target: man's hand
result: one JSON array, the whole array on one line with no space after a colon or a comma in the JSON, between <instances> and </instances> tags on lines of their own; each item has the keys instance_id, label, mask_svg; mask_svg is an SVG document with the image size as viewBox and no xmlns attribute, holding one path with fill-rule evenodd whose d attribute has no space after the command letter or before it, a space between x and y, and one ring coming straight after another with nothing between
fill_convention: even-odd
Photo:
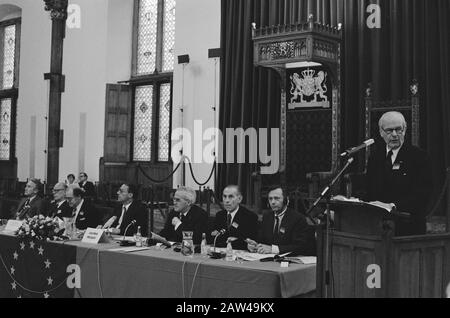
<instances>
[{"instance_id":1,"label":"man's hand","mask_svg":"<svg viewBox=\"0 0 450 318\"><path fill-rule=\"evenodd\" d=\"M174 217L172 220L172 224L175 228L179 226L178 225L182 223L180 219L178 217Z\"/></svg>"},{"instance_id":2,"label":"man's hand","mask_svg":"<svg viewBox=\"0 0 450 318\"><path fill-rule=\"evenodd\" d=\"M246 239L247 247L250 252L255 253L257 252L257 244L258 246L257 242L254 241L250 239Z\"/></svg>"},{"instance_id":3,"label":"man's hand","mask_svg":"<svg viewBox=\"0 0 450 318\"><path fill-rule=\"evenodd\" d=\"M258 244L257 247L257 252L260 254L271 254L272 252L272 246L263 244Z\"/></svg>"}]
</instances>

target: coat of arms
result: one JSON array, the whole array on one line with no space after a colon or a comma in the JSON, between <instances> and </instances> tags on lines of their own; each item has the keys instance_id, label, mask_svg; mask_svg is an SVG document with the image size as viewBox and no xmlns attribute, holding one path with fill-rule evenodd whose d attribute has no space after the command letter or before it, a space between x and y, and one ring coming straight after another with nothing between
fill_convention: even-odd
<instances>
[{"instance_id":1,"label":"coat of arms","mask_svg":"<svg viewBox=\"0 0 450 318\"><path fill-rule=\"evenodd\" d=\"M327 95L328 89L326 83L327 73L323 71L319 71L316 76L316 70L307 69L301 72L301 77L297 72L290 76L291 81L290 100L288 107L290 109L309 107L315 107L330 108L330 103Z\"/></svg>"}]
</instances>

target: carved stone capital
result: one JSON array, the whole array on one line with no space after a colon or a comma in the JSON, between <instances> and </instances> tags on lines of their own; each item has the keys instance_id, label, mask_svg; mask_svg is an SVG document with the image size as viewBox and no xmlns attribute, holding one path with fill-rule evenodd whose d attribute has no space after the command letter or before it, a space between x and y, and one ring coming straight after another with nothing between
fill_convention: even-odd
<instances>
[{"instance_id":1,"label":"carved stone capital","mask_svg":"<svg viewBox=\"0 0 450 318\"><path fill-rule=\"evenodd\" d=\"M45 9L46 11L50 11L50 15L52 20L66 20L67 18L67 14L68 0L44 0L45 5Z\"/></svg>"}]
</instances>

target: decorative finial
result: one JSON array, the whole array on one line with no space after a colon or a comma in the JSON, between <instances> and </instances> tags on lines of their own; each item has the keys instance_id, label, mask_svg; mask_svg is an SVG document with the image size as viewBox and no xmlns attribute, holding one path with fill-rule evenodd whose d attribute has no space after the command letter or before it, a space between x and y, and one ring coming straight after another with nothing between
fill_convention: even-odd
<instances>
[{"instance_id":1,"label":"decorative finial","mask_svg":"<svg viewBox=\"0 0 450 318\"><path fill-rule=\"evenodd\" d=\"M415 79L413 79L412 82L411 86L410 84L410 89L412 96L416 96L419 92L419 84L417 80Z\"/></svg>"},{"instance_id":2,"label":"decorative finial","mask_svg":"<svg viewBox=\"0 0 450 318\"><path fill-rule=\"evenodd\" d=\"M67 14L68 0L44 0L45 4L45 9L46 11L50 11L50 15L52 20L66 20L67 18Z\"/></svg>"},{"instance_id":3,"label":"decorative finial","mask_svg":"<svg viewBox=\"0 0 450 318\"><path fill-rule=\"evenodd\" d=\"M372 83L368 83L368 87L366 89L366 97L369 98L372 96Z\"/></svg>"}]
</instances>

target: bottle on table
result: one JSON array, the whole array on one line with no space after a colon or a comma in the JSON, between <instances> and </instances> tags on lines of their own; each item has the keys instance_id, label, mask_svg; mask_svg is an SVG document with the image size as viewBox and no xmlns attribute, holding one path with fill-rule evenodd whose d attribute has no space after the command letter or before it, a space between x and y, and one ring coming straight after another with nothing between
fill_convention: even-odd
<instances>
[{"instance_id":1,"label":"bottle on table","mask_svg":"<svg viewBox=\"0 0 450 318\"><path fill-rule=\"evenodd\" d=\"M232 245L230 241L228 241L226 249L226 255L225 260L228 261L233 261L234 259L234 257Z\"/></svg>"},{"instance_id":2,"label":"bottle on table","mask_svg":"<svg viewBox=\"0 0 450 318\"><path fill-rule=\"evenodd\" d=\"M142 247L142 241L141 228L142 227L138 226L137 232L135 236L136 246L137 247Z\"/></svg>"},{"instance_id":3,"label":"bottle on table","mask_svg":"<svg viewBox=\"0 0 450 318\"><path fill-rule=\"evenodd\" d=\"M206 234L204 233L202 234L201 249L201 255L202 255L206 256L208 252L207 242L206 239Z\"/></svg>"}]
</instances>

